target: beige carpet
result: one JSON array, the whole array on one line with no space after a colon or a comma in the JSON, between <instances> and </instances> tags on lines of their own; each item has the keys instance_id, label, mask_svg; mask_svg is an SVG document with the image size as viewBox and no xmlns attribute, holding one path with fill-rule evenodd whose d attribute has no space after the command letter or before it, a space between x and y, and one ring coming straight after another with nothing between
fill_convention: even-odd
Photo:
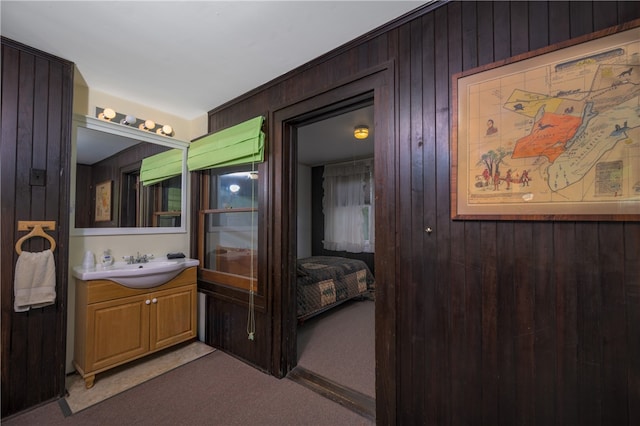
<instances>
[{"instance_id":1,"label":"beige carpet","mask_svg":"<svg viewBox=\"0 0 640 426\"><path fill-rule=\"evenodd\" d=\"M210 353L215 349L201 342L198 341L161 352L99 374L96 377L94 386L90 389L86 389L84 381L80 375L74 374L67 377L66 384L68 395L64 400L68 407L61 406L66 415L76 413L142 383Z\"/></svg>"},{"instance_id":2,"label":"beige carpet","mask_svg":"<svg viewBox=\"0 0 640 426\"><path fill-rule=\"evenodd\" d=\"M354 300L347 302L306 321L298 327L298 365L325 378L371 397L375 398L375 303L370 300Z\"/></svg>"}]
</instances>

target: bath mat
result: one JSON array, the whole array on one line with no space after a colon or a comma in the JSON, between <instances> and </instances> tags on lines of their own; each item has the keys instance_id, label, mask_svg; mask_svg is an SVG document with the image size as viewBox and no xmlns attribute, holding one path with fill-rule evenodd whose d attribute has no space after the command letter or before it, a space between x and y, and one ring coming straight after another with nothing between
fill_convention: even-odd
<instances>
[{"instance_id":1,"label":"bath mat","mask_svg":"<svg viewBox=\"0 0 640 426\"><path fill-rule=\"evenodd\" d=\"M99 374L96 377L94 386L90 389L86 389L84 381L78 373L66 377L66 387L68 394L65 398L60 400L60 407L66 416L76 413L115 395L210 353L216 350L201 342L197 341L189 344L150 355L144 358Z\"/></svg>"}]
</instances>

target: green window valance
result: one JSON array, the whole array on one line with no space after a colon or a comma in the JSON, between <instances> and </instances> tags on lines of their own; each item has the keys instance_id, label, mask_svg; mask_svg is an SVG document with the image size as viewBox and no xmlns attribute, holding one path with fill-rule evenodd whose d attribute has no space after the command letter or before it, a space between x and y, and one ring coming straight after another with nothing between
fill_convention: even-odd
<instances>
[{"instance_id":1,"label":"green window valance","mask_svg":"<svg viewBox=\"0 0 640 426\"><path fill-rule=\"evenodd\" d=\"M179 175L182 173L183 157L183 150L179 149L171 149L160 153L144 158L141 166L140 179L145 187Z\"/></svg>"},{"instance_id":2,"label":"green window valance","mask_svg":"<svg viewBox=\"0 0 640 426\"><path fill-rule=\"evenodd\" d=\"M234 126L209 135L190 144L188 152L188 167L189 171L201 170L220 167L264 161L264 146L265 134L261 131L264 117L259 116Z\"/></svg>"}]
</instances>

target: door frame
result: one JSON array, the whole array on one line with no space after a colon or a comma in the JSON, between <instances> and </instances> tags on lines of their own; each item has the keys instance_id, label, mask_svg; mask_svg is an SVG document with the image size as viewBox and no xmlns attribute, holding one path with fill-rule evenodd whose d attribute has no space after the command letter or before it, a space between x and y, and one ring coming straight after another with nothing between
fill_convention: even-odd
<instances>
[{"instance_id":1,"label":"door frame","mask_svg":"<svg viewBox=\"0 0 640 426\"><path fill-rule=\"evenodd\" d=\"M297 365L297 337L295 272L296 250L296 198L297 185L296 178L297 156L296 126L365 97L373 97L375 146L374 150L376 237L375 261L376 279L375 311L376 391L376 418L384 424L395 418L396 404L396 306L395 281L397 264L396 217L395 207L398 167L395 101L395 74L393 62L388 62L353 76L347 80L320 91L294 103L274 109L269 118L271 144L269 151L273 167L269 167L269 221L267 234L270 250L267 256L271 272L269 276L272 305L272 339L271 374L280 378L285 376Z\"/></svg>"}]
</instances>

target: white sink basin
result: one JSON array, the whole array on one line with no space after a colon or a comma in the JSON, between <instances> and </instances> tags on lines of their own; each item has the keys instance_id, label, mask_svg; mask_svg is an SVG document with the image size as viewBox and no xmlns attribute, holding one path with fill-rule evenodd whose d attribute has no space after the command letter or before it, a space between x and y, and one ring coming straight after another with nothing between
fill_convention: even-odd
<instances>
[{"instance_id":1,"label":"white sink basin","mask_svg":"<svg viewBox=\"0 0 640 426\"><path fill-rule=\"evenodd\" d=\"M200 260L187 258L183 259L162 259L152 260L146 263L134 264L128 264L124 262L117 262L110 266L97 265L92 268L85 268L76 265L73 269L73 276L79 279L87 281L90 280L102 279L111 280L129 288L152 288L163 284L175 277L183 270L189 267L198 265Z\"/></svg>"}]
</instances>

